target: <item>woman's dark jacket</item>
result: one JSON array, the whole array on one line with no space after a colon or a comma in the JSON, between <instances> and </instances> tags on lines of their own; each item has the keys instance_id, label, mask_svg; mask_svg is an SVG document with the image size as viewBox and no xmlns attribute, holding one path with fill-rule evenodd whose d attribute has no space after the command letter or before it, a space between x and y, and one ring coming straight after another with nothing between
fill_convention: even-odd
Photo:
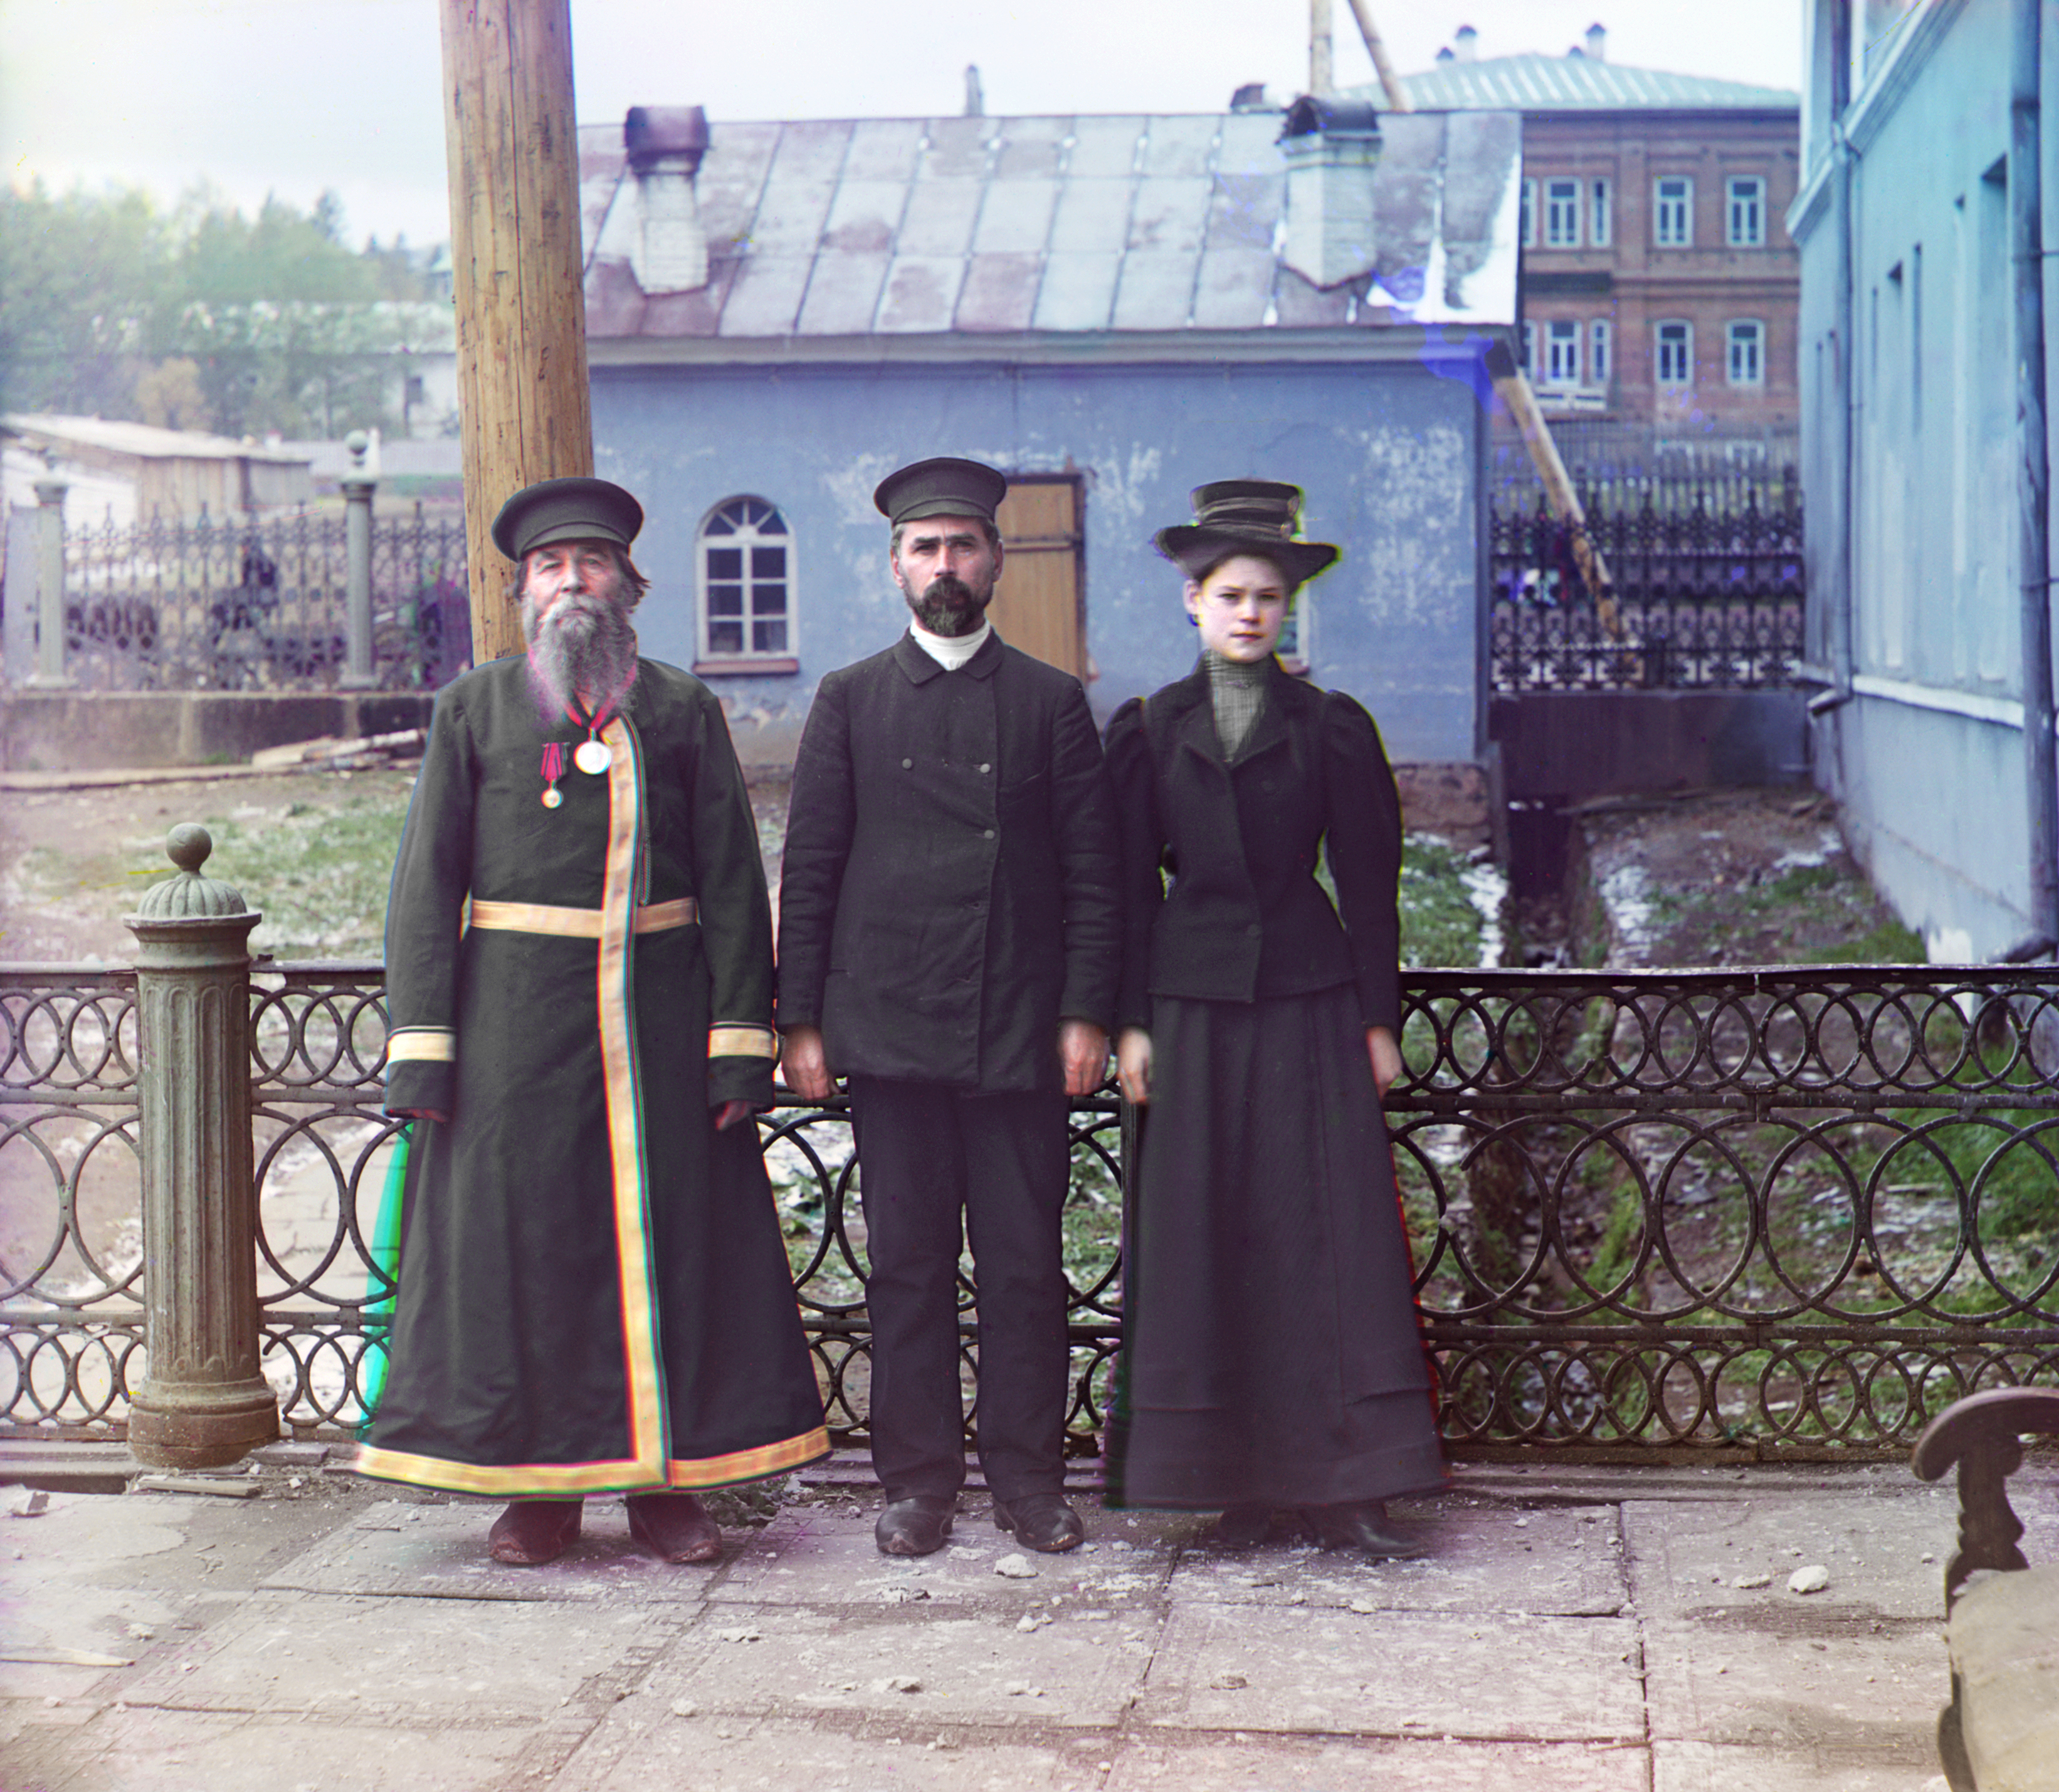
<instances>
[{"instance_id":1,"label":"woman's dark jacket","mask_svg":"<svg viewBox=\"0 0 2059 1792\"><path fill-rule=\"evenodd\" d=\"M1234 765L1226 762L1217 738L1205 668L1116 712L1105 740L1121 818L1126 941L1120 1009L1123 1025L1149 1026L1152 995L1248 1002L1355 984L1364 1025L1400 1030L1398 886L1402 828L1396 787L1375 723L1352 698L1299 683L1270 663L1263 711ZM1315 878L1319 851L1326 851L1343 920Z\"/></svg>"}]
</instances>

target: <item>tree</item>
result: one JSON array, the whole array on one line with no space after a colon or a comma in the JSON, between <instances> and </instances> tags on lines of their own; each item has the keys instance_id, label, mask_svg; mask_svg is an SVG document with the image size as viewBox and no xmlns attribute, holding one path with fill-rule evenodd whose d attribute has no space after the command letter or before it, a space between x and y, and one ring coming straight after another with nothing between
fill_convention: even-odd
<instances>
[{"instance_id":1,"label":"tree","mask_svg":"<svg viewBox=\"0 0 2059 1792\"><path fill-rule=\"evenodd\" d=\"M388 424L406 371L407 306L428 297L428 285L404 245L355 253L345 245L341 201L325 193L307 213L270 196L251 217L205 186L189 193L168 217L139 189L52 197L38 185L25 193L0 193L0 408L57 411L150 420L153 412L210 424L225 434L338 435L354 427Z\"/></svg>"}]
</instances>

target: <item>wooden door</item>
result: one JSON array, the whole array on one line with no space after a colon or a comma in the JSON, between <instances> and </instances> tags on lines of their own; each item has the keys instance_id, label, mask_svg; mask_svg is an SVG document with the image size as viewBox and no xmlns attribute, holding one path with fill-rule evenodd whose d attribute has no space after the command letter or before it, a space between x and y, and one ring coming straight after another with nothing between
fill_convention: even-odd
<instances>
[{"instance_id":1,"label":"wooden door","mask_svg":"<svg viewBox=\"0 0 2059 1792\"><path fill-rule=\"evenodd\" d=\"M997 516L1005 547L1005 563L988 614L1009 644L1085 680L1086 667L1079 480L1068 474L1014 477Z\"/></svg>"}]
</instances>

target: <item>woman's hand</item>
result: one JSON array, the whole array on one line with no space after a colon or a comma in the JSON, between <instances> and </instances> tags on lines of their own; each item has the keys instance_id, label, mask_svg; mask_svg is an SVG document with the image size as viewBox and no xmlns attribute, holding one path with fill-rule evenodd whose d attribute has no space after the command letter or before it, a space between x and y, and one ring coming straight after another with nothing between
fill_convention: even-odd
<instances>
[{"instance_id":1,"label":"woman's hand","mask_svg":"<svg viewBox=\"0 0 2059 1792\"><path fill-rule=\"evenodd\" d=\"M1366 1029L1366 1043L1377 1095L1384 1100L1388 1089L1404 1069L1400 1051L1392 1030L1384 1027L1372 1027Z\"/></svg>"},{"instance_id":2,"label":"woman's hand","mask_svg":"<svg viewBox=\"0 0 2059 1792\"><path fill-rule=\"evenodd\" d=\"M1153 1057L1153 1043L1149 1032L1141 1027L1124 1028L1119 1035L1117 1052L1118 1081L1123 1096L1134 1105L1146 1105L1149 1100Z\"/></svg>"}]
</instances>

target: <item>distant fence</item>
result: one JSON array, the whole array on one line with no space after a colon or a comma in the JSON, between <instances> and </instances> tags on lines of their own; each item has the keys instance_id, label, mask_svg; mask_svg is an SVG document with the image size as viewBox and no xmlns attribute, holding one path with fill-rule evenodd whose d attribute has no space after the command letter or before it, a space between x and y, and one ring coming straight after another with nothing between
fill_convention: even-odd
<instances>
[{"instance_id":1,"label":"distant fence","mask_svg":"<svg viewBox=\"0 0 2059 1792\"><path fill-rule=\"evenodd\" d=\"M1928 1418L1968 1391L2059 1378L2059 986L2050 969L1840 968L1691 972L1404 972L1404 1074L1386 1104L1445 1436L1454 1446L1649 1455L1667 1447L1742 1447L1766 1456L1905 1452ZM137 1196L136 973L66 966L0 968L0 1434L117 1435L141 1372L144 1252ZM360 1420L360 1375L384 1346L370 1239L396 1129L379 1106L386 1032L379 966L265 966L252 978L260 1300L265 1364L289 1424L305 1436L345 1435ZM864 1436L870 1364L857 1161L842 1102L787 1105L759 1123L805 1324L836 1433ZM1121 1337L1120 1225L1125 1160L1120 1105L1109 1090L1072 1103L1073 1184L1065 1217L1073 1363L1070 1448L1093 1450Z\"/></svg>"},{"instance_id":2,"label":"distant fence","mask_svg":"<svg viewBox=\"0 0 2059 1792\"><path fill-rule=\"evenodd\" d=\"M89 690L317 690L334 687L347 658L347 529L343 516L306 514L245 522L153 520L68 530L65 536L66 667L79 687ZM470 662L465 532L461 519L425 516L418 506L414 515L375 516L372 529L372 677L380 689L437 688Z\"/></svg>"},{"instance_id":3,"label":"distant fence","mask_svg":"<svg viewBox=\"0 0 2059 1792\"><path fill-rule=\"evenodd\" d=\"M1491 495L1491 687L1498 692L1651 689L1763 690L1793 685L1802 660L1805 594L1802 497L1793 467L1774 480L1739 475L1677 480L1643 475L1576 479L1588 544L1599 556L1599 583L1587 579L1574 528L1549 514L1541 491L1511 483Z\"/></svg>"}]
</instances>

